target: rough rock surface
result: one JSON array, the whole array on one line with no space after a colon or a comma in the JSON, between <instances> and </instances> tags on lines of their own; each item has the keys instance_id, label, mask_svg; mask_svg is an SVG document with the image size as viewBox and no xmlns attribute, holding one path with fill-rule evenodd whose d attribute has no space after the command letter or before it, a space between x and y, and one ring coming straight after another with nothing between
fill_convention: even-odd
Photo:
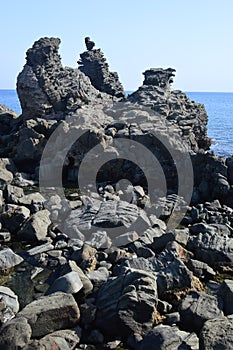
<instances>
[{"instance_id":1,"label":"rough rock surface","mask_svg":"<svg viewBox=\"0 0 233 350\"><path fill-rule=\"evenodd\" d=\"M18 315L26 318L32 329L32 337L41 337L53 331L68 328L74 327L78 323L80 315L78 307L72 295L64 293L59 292L45 297L40 298L27 305L24 309L19 312Z\"/></svg>"},{"instance_id":2,"label":"rough rock surface","mask_svg":"<svg viewBox=\"0 0 233 350\"><path fill-rule=\"evenodd\" d=\"M125 97L124 89L119 80L117 72L109 72L109 66L105 59L103 54L100 49L89 49L81 54L80 53L80 58L81 58L78 62L79 68L85 75L89 77L93 86L98 90L119 98Z\"/></svg>"},{"instance_id":3,"label":"rough rock surface","mask_svg":"<svg viewBox=\"0 0 233 350\"><path fill-rule=\"evenodd\" d=\"M143 86L126 98L117 74L111 73L101 51L95 49L95 44L88 36L85 40L87 50L81 56L80 67L76 69L63 67L58 51L60 40L55 38L41 38L27 51L25 67L18 77L17 88L22 108L21 117L0 104L0 263L1 267L0 296L1 348L46 349L51 350L90 349L163 349L198 350L198 341L203 349L221 348L229 349L233 348L232 332L233 176L233 157L225 159L207 151L210 144L206 131L207 117L204 106L190 100L183 92L171 89L174 73L173 69L152 68L145 71Z\"/></svg>"},{"instance_id":4,"label":"rough rock surface","mask_svg":"<svg viewBox=\"0 0 233 350\"><path fill-rule=\"evenodd\" d=\"M195 255L198 259L207 263L211 265L220 262L233 262L233 242L231 238L230 239L231 234L231 230L227 227L224 226L211 224L212 225L203 225L203 227L200 226L199 233L195 236L191 237L188 243L188 246L190 250L194 251Z\"/></svg>"},{"instance_id":5,"label":"rough rock surface","mask_svg":"<svg viewBox=\"0 0 233 350\"><path fill-rule=\"evenodd\" d=\"M20 256L16 254L15 254L13 250L7 247L1 247L0 250L0 270L6 270L16 266L17 265L19 265L24 259Z\"/></svg>"},{"instance_id":6,"label":"rough rock surface","mask_svg":"<svg viewBox=\"0 0 233 350\"><path fill-rule=\"evenodd\" d=\"M0 348L5 350L22 349L26 346L29 341L31 337L32 331L30 326L28 323L27 319L23 317L18 317L9 321L3 325L0 329Z\"/></svg>"},{"instance_id":7,"label":"rough rock surface","mask_svg":"<svg viewBox=\"0 0 233 350\"><path fill-rule=\"evenodd\" d=\"M165 118L171 122L179 126L182 134L182 138L190 143L191 147L196 150L199 148L208 149L210 145L210 142L207 136L207 131L206 127L207 121L207 116L204 105L196 103L188 98L186 94L178 90L171 90L170 85L172 83L175 70L171 68L166 69L158 68L159 69L152 68L144 72L145 78L142 86L135 92L131 94L128 98L129 101L138 103L151 108L162 115Z\"/></svg>"},{"instance_id":8,"label":"rough rock surface","mask_svg":"<svg viewBox=\"0 0 233 350\"><path fill-rule=\"evenodd\" d=\"M103 284L99 290L96 303L97 309L96 322L97 326L107 334L113 336L121 336L125 337L133 332L141 334L146 333L151 327L154 321L154 314L157 302L157 288L155 278L149 273L138 270L126 270L125 272L114 278L110 278L107 282Z\"/></svg>"},{"instance_id":9,"label":"rough rock surface","mask_svg":"<svg viewBox=\"0 0 233 350\"><path fill-rule=\"evenodd\" d=\"M191 334L180 330L176 327L172 327L164 325L158 325L149 332L139 344L137 348L139 350L147 350L151 349L162 350L171 350L178 349L183 350L181 349L199 350L199 341L197 336L193 333Z\"/></svg>"},{"instance_id":10,"label":"rough rock surface","mask_svg":"<svg viewBox=\"0 0 233 350\"><path fill-rule=\"evenodd\" d=\"M224 313L225 315L229 315L233 314L233 281L231 280L227 280L227 279L223 281L219 289L218 294L223 301L223 307Z\"/></svg>"},{"instance_id":11,"label":"rough rock surface","mask_svg":"<svg viewBox=\"0 0 233 350\"><path fill-rule=\"evenodd\" d=\"M18 297L10 288L4 286L0 286L0 322L3 323L7 322L7 321L12 319L19 310L19 306Z\"/></svg>"},{"instance_id":12,"label":"rough rock surface","mask_svg":"<svg viewBox=\"0 0 233 350\"><path fill-rule=\"evenodd\" d=\"M51 222L49 218L50 213L46 210L42 210L37 212L30 217L30 218L24 225L18 233L19 238L23 240L36 242L37 241L42 241L46 239L48 227L51 223Z\"/></svg>"},{"instance_id":13,"label":"rough rock surface","mask_svg":"<svg viewBox=\"0 0 233 350\"><path fill-rule=\"evenodd\" d=\"M68 330L62 330L51 333L47 335L39 340L35 340L30 342L27 347L26 346L24 350L35 350L39 349L54 350L54 349L59 350L72 350L77 348L75 347L79 344L81 336L81 329L78 327L74 327L76 328L72 330L66 329Z\"/></svg>"},{"instance_id":14,"label":"rough rock surface","mask_svg":"<svg viewBox=\"0 0 233 350\"><path fill-rule=\"evenodd\" d=\"M98 101L101 103L103 99L101 93L94 88L87 77L79 70L62 66L60 57L58 51L60 43L60 39L56 38L42 38L35 42L32 48L27 51L26 58L27 61L22 72L19 74L17 82L17 89L24 119L28 119L43 116L46 120L46 115L50 115L54 113L71 111L76 109L83 105Z\"/></svg>"},{"instance_id":15,"label":"rough rock surface","mask_svg":"<svg viewBox=\"0 0 233 350\"><path fill-rule=\"evenodd\" d=\"M203 328L200 334L200 350L220 349L224 350L228 350L233 349L233 316L225 317L216 318L206 321Z\"/></svg>"},{"instance_id":16,"label":"rough rock surface","mask_svg":"<svg viewBox=\"0 0 233 350\"><path fill-rule=\"evenodd\" d=\"M191 287L192 279L192 274L187 268L184 263L180 260L175 252L167 250L164 250L161 254L156 257L148 258L147 259L140 257L141 258L127 260L125 263L126 266L132 268L147 271L153 274L156 278L158 289L158 293L160 297L165 291L170 290L181 289L187 287Z\"/></svg>"},{"instance_id":17,"label":"rough rock surface","mask_svg":"<svg viewBox=\"0 0 233 350\"><path fill-rule=\"evenodd\" d=\"M179 310L181 318L181 324L185 330L194 330L198 332L200 331L206 321L214 318L223 316L222 306L222 302L215 297L204 293L190 291L181 302Z\"/></svg>"}]
</instances>

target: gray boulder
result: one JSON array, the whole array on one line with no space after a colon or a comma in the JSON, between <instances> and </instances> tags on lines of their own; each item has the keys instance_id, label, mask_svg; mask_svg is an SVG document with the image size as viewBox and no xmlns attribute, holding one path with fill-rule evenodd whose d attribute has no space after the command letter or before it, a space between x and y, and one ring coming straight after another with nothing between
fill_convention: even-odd
<instances>
[{"instance_id":1,"label":"gray boulder","mask_svg":"<svg viewBox=\"0 0 233 350\"><path fill-rule=\"evenodd\" d=\"M151 330L138 345L136 348L138 350L147 350L151 349L162 350L176 350L174 349L185 350L187 349L192 350L199 350L199 341L197 336L193 333L191 334L186 332L180 331L177 327L173 327L165 325L158 325Z\"/></svg>"},{"instance_id":2,"label":"gray boulder","mask_svg":"<svg viewBox=\"0 0 233 350\"><path fill-rule=\"evenodd\" d=\"M30 340L32 333L31 327L28 323L27 319L23 317L17 317L5 323L0 329L0 348L6 350L24 349L24 348L28 343Z\"/></svg>"},{"instance_id":3,"label":"gray boulder","mask_svg":"<svg viewBox=\"0 0 233 350\"><path fill-rule=\"evenodd\" d=\"M19 199L19 203L22 205L29 207L33 206L32 205L36 206L42 210L44 205L45 199L39 192L34 192L29 194L23 196L23 197Z\"/></svg>"},{"instance_id":4,"label":"gray boulder","mask_svg":"<svg viewBox=\"0 0 233 350\"><path fill-rule=\"evenodd\" d=\"M94 271L90 271L87 275L88 277L94 285L99 285L107 281L109 276L109 272L107 268L105 267L99 267L98 269Z\"/></svg>"},{"instance_id":5,"label":"gray boulder","mask_svg":"<svg viewBox=\"0 0 233 350\"><path fill-rule=\"evenodd\" d=\"M180 323L185 330L199 332L203 326L205 322L210 319L223 316L222 305L221 301L215 297L204 293L193 291L189 291L181 302L179 307L179 311L181 319L180 318Z\"/></svg>"},{"instance_id":6,"label":"gray boulder","mask_svg":"<svg viewBox=\"0 0 233 350\"><path fill-rule=\"evenodd\" d=\"M24 195L24 193L23 189L17 186L13 186L9 184L7 184L4 189L4 195L6 202L6 203L17 204L19 203L20 197L21 199Z\"/></svg>"},{"instance_id":7,"label":"gray boulder","mask_svg":"<svg viewBox=\"0 0 233 350\"><path fill-rule=\"evenodd\" d=\"M20 256L14 253L10 248L6 247L1 247L0 250L0 270L5 270L9 269L18 265L25 260Z\"/></svg>"},{"instance_id":8,"label":"gray boulder","mask_svg":"<svg viewBox=\"0 0 233 350\"><path fill-rule=\"evenodd\" d=\"M50 214L48 210L41 210L32 215L28 221L26 222L18 233L18 238L22 240L27 241L34 242L43 241L46 239L47 233L48 228L51 223L50 218Z\"/></svg>"},{"instance_id":9,"label":"gray boulder","mask_svg":"<svg viewBox=\"0 0 233 350\"><path fill-rule=\"evenodd\" d=\"M58 292L62 292L67 293L74 294L80 291L83 287L83 285L78 273L74 271L72 271L55 280L46 293L47 295Z\"/></svg>"},{"instance_id":10,"label":"gray boulder","mask_svg":"<svg viewBox=\"0 0 233 350\"><path fill-rule=\"evenodd\" d=\"M129 231L131 232L127 232L115 238L113 242L113 245L117 247L124 246L125 246L137 240L138 240L139 237L136 231Z\"/></svg>"},{"instance_id":11,"label":"gray boulder","mask_svg":"<svg viewBox=\"0 0 233 350\"><path fill-rule=\"evenodd\" d=\"M57 330L69 328L76 326L79 320L80 316L79 309L73 296L70 294L59 292L48 296L42 297L32 302L25 307L19 312L17 316L21 316L26 318L32 329L32 337L42 337L48 334Z\"/></svg>"},{"instance_id":12,"label":"gray boulder","mask_svg":"<svg viewBox=\"0 0 233 350\"><path fill-rule=\"evenodd\" d=\"M231 231L227 225L215 224L208 224L194 224L191 229L192 233L197 235L189 238L188 245L188 249L194 252L197 259L207 263L211 265L221 262L233 262L233 240L231 237Z\"/></svg>"},{"instance_id":13,"label":"gray boulder","mask_svg":"<svg viewBox=\"0 0 233 350\"><path fill-rule=\"evenodd\" d=\"M77 326L74 329L70 330L69 329L61 330L51 333L47 335L39 340L35 340L31 342L28 346L23 349L25 350L35 350L39 349L54 350L54 349L59 350L73 350L77 348L76 346L79 344L81 336L81 328Z\"/></svg>"},{"instance_id":14,"label":"gray boulder","mask_svg":"<svg viewBox=\"0 0 233 350\"><path fill-rule=\"evenodd\" d=\"M109 280L101 286L98 292L96 303L97 308L96 319L96 326L107 336L114 336L126 337L133 333L144 334L150 330L154 321L154 314L157 303L157 288L155 278L148 272L137 270L129 269L122 273L116 277L109 278Z\"/></svg>"},{"instance_id":15,"label":"gray boulder","mask_svg":"<svg viewBox=\"0 0 233 350\"><path fill-rule=\"evenodd\" d=\"M9 288L4 286L0 286L0 320L3 324L15 316L15 314L19 311L19 307L18 296Z\"/></svg>"},{"instance_id":16,"label":"gray boulder","mask_svg":"<svg viewBox=\"0 0 233 350\"><path fill-rule=\"evenodd\" d=\"M25 222L30 216L30 210L27 208L23 206L11 204L7 204L4 208L4 212L0 215L0 218L2 225L12 233L15 233L20 230L20 229Z\"/></svg>"},{"instance_id":17,"label":"gray boulder","mask_svg":"<svg viewBox=\"0 0 233 350\"><path fill-rule=\"evenodd\" d=\"M216 274L214 270L209 266L205 263L198 260L190 259L186 264L189 269L194 273L194 275L200 278L209 279L213 278Z\"/></svg>"},{"instance_id":18,"label":"gray boulder","mask_svg":"<svg viewBox=\"0 0 233 350\"><path fill-rule=\"evenodd\" d=\"M85 243L97 249L104 248L102 249L110 248L112 244L112 242L110 238L108 236L107 232L103 231L99 231L92 233L90 239Z\"/></svg>"},{"instance_id":19,"label":"gray boulder","mask_svg":"<svg viewBox=\"0 0 233 350\"><path fill-rule=\"evenodd\" d=\"M0 185L6 184L11 182L13 179L13 172L17 171L16 170L15 166L12 160L8 158L0 158Z\"/></svg>"},{"instance_id":20,"label":"gray boulder","mask_svg":"<svg viewBox=\"0 0 233 350\"><path fill-rule=\"evenodd\" d=\"M223 281L218 291L218 295L222 298L223 302L223 308L225 315L228 315L233 314L233 280L232 280L227 279Z\"/></svg>"},{"instance_id":21,"label":"gray boulder","mask_svg":"<svg viewBox=\"0 0 233 350\"><path fill-rule=\"evenodd\" d=\"M213 350L211 349L232 350L233 348L233 315L226 317L221 317L212 319L205 322L204 326L201 331L200 336L200 350Z\"/></svg>"},{"instance_id":22,"label":"gray boulder","mask_svg":"<svg viewBox=\"0 0 233 350\"><path fill-rule=\"evenodd\" d=\"M74 251L74 252L71 257L72 261L73 260L85 271L93 270L95 268L97 261L96 257L97 251L96 249L86 244L84 244L82 248L80 250Z\"/></svg>"},{"instance_id":23,"label":"gray boulder","mask_svg":"<svg viewBox=\"0 0 233 350\"><path fill-rule=\"evenodd\" d=\"M192 281L192 274L185 265L178 257L177 251L166 249L160 254L155 257L148 258L146 259L141 257L136 259L130 259L125 262L124 265L131 268L143 270L152 273L156 277L158 289L158 293L159 297L163 295L164 292L168 290L181 289L191 287Z\"/></svg>"},{"instance_id":24,"label":"gray boulder","mask_svg":"<svg viewBox=\"0 0 233 350\"><path fill-rule=\"evenodd\" d=\"M78 274L83 285L83 293L84 291L85 295L90 294L93 288L93 284L92 283L85 273L82 270L76 263L75 261L69 260L68 262L60 267L58 273L59 276L62 276L69 273L70 272L74 271L74 272L78 273Z\"/></svg>"}]
</instances>

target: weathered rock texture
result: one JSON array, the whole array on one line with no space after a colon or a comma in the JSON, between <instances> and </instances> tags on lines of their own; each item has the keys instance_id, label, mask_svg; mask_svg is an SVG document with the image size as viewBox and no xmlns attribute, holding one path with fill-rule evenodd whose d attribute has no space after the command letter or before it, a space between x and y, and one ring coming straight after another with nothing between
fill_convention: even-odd
<instances>
[{"instance_id":1,"label":"weathered rock texture","mask_svg":"<svg viewBox=\"0 0 233 350\"><path fill-rule=\"evenodd\" d=\"M117 72L109 72L109 66L105 59L103 54L100 49L93 49L95 44L88 40L86 41L87 49L84 53L80 54L81 59L78 61L79 65L79 69L87 76L89 77L93 86L98 90L106 93L120 98L125 97L124 89L119 80Z\"/></svg>"},{"instance_id":2,"label":"weathered rock texture","mask_svg":"<svg viewBox=\"0 0 233 350\"><path fill-rule=\"evenodd\" d=\"M173 80L175 70L171 68L166 69L158 68L159 69L151 68L143 73L145 77L143 84L139 89L128 97L128 101L135 102L153 109L160 114L166 119L175 124L180 128L182 135L182 139L186 140L190 145L192 149L196 150L199 148L208 149L210 145L210 141L207 136L207 131L206 127L207 123L207 114L203 105L190 100L185 93L178 90L172 90L170 86Z\"/></svg>"},{"instance_id":3,"label":"weathered rock texture","mask_svg":"<svg viewBox=\"0 0 233 350\"><path fill-rule=\"evenodd\" d=\"M210 144L206 134L207 116L203 106L192 101L183 93L171 89L174 73L173 69L150 69L146 71L143 86L126 99L116 73L111 73L101 51L94 49L95 43L88 38L84 39L88 50L81 54L80 68L63 68L58 51L60 40L55 38L41 38L28 50L26 65L18 77L17 87L23 112L20 116L0 105L0 285L6 284L0 288L0 347L4 349L51 349L70 350L75 348L105 349L122 348L138 350L147 349L198 349L200 339L200 349L231 349L233 290L232 278L233 248L233 157L227 159L205 152ZM59 187L65 187L65 196ZM39 185L41 194L34 189ZM172 217L174 225L169 225Z\"/></svg>"},{"instance_id":4,"label":"weathered rock texture","mask_svg":"<svg viewBox=\"0 0 233 350\"><path fill-rule=\"evenodd\" d=\"M107 99L107 97L103 95L92 86L89 79L78 69L74 69L62 66L61 59L58 51L60 43L60 39L56 38L42 38L35 42L31 49L28 50L26 56L26 64L22 72L19 74L17 82L17 89L24 119L34 118L49 115L55 113L73 111L83 105L88 104L102 102L104 98Z\"/></svg>"}]
</instances>

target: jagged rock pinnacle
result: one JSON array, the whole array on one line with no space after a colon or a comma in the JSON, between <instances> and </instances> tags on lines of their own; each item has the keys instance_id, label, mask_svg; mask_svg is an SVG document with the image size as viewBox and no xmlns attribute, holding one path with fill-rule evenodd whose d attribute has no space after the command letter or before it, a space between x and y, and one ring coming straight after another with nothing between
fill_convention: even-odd
<instances>
[{"instance_id":1,"label":"jagged rock pinnacle","mask_svg":"<svg viewBox=\"0 0 233 350\"><path fill-rule=\"evenodd\" d=\"M95 44L94 42L90 40L90 37L85 37L85 41L86 47L88 51L92 50L94 48Z\"/></svg>"}]
</instances>

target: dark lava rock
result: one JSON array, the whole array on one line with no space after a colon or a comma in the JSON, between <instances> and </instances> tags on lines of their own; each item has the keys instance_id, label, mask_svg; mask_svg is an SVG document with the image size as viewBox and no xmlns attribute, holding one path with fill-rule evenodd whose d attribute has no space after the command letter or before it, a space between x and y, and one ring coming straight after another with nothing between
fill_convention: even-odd
<instances>
[{"instance_id":1,"label":"dark lava rock","mask_svg":"<svg viewBox=\"0 0 233 350\"><path fill-rule=\"evenodd\" d=\"M132 333L144 334L150 330L154 321L154 314L157 303L157 289L155 277L147 272L129 269L119 275L119 276L111 278L99 288L96 304L97 308L96 319L96 326L107 336L113 337L117 336L125 338Z\"/></svg>"},{"instance_id":2,"label":"dark lava rock","mask_svg":"<svg viewBox=\"0 0 233 350\"><path fill-rule=\"evenodd\" d=\"M197 259L207 263L211 265L222 262L233 262L233 241L230 236L231 232L227 226L223 225L214 225L204 225L203 228L198 229L199 233L197 235L190 238L188 244L188 249L194 252Z\"/></svg>"},{"instance_id":3,"label":"dark lava rock","mask_svg":"<svg viewBox=\"0 0 233 350\"><path fill-rule=\"evenodd\" d=\"M192 149L197 149L199 148L208 149L210 145L210 141L207 136L207 131L206 127L208 118L205 110L204 105L196 103L188 98L186 94L178 90L171 90L170 85L173 81L174 74L175 70L171 68L166 69L158 68L152 68L142 73L146 76L142 86L135 92L128 97L128 100L132 102L136 102L140 104L151 108L162 115L172 123L176 123L179 127L182 134L182 138L190 144Z\"/></svg>"},{"instance_id":4,"label":"dark lava rock","mask_svg":"<svg viewBox=\"0 0 233 350\"><path fill-rule=\"evenodd\" d=\"M201 331L200 336L200 350L212 350L210 349L233 350L233 315L226 317L222 317L211 319L205 322L204 326Z\"/></svg>"},{"instance_id":5,"label":"dark lava rock","mask_svg":"<svg viewBox=\"0 0 233 350\"><path fill-rule=\"evenodd\" d=\"M32 329L32 337L41 337L50 333L54 331L67 328L76 326L79 320L80 316L79 309L72 295L64 293L59 292L48 296L39 298L39 299L34 301L29 304L22 310L18 314L18 315L26 318Z\"/></svg>"},{"instance_id":6,"label":"dark lava rock","mask_svg":"<svg viewBox=\"0 0 233 350\"><path fill-rule=\"evenodd\" d=\"M6 350L23 349L30 340L32 333L31 327L30 326L26 318L22 317L18 317L9 321L3 325L0 329L0 348Z\"/></svg>"},{"instance_id":7,"label":"dark lava rock","mask_svg":"<svg viewBox=\"0 0 233 350\"><path fill-rule=\"evenodd\" d=\"M127 260L124 264L126 266L134 269L138 269L146 271L152 274L156 277L158 289L158 293L159 297L162 296L165 291L169 290L180 289L184 288L191 287L192 281L192 272L190 272L182 261L178 258L178 254L172 250L165 250L156 257L148 258L149 259L141 258Z\"/></svg>"},{"instance_id":8,"label":"dark lava rock","mask_svg":"<svg viewBox=\"0 0 233 350\"><path fill-rule=\"evenodd\" d=\"M189 291L181 302L179 309L180 316L181 318L180 323L185 330L199 332L203 326L205 322L210 319L223 316L222 307L222 302L215 297L204 293L193 291Z\"/></svg>"},{"instance_id":9,"label":"dark lava rock","mask_svg":"<svg viewBox=\"0 0 233 350\"><path fill-rule=\"evenodd\" d=\"M233 314L233 280L232 280L227 279L223 281L218 292L218 295L222 298L223 302L223 308L225 315L228 315Z\"/></svg>"},{"instance_id":10,"label":"dark lava rock","mask_svg":"<svg viewBox=\"0 0 233 350\"><path fill-rule=\"evenodd\" d=\"M74 329L70 330L69 329L61 330L51 333L47 335L39 340L35 340L29 343L27 347L24 348L24 350L35 350L39 349L54 350L54 349L59 350L69 350L76 349L76 346L79 344L82 332L80 327L75 327Z\"/></svg>"},{"instance_id":11,"label":"dark lava rock","mask_svg":"<svg viewBox=\"0 0 233 350\"><path fill-rule=\"evenodd\" d=\"M89 38L85 38L85 42L88 50L81 54L80 55L81 59L78 62L80 71L90 78L92 85L98 90L119 98L125 97L124 89L119 80L117 72L110 72L108 63L107 63L103 53L98 49L93 49L95 44Z\"/></svg>"},{"instance_id":12,"label":"dark lava rock","mask_svg":"<svg viewBox=\"0 0 233 350\"><path fill-rule=\"evenodd\" d=\"M185 332L180 331L177 327L172 327L165 325L158 325L151 330L138 345L136 348L138 350L147 350L151 349L162 350L173 350L177 349L184 350L188 349L193 350L199 350L199 341L197 336L193 332L192 334Z\"/></svg>"},{"instance_id":13,"label":"dark lava rock","mask_svg":"<svg viewBox=\"0 0 233 350\"><path fill-rule=\"evenodd\" d=\"M27 52L26 57L27 62L23 70L19 75L17 81L17 90L20 101L24 119L39 117L48 118L45 117L54 113L71 111L76 109L85 104L102 102L104 96L92 86L89 78L78 69L64 68L61 63L61 59L58 51L60 43L60 39L56 38L49 38L45 37L38 40L34 44Z\"/></svg>"}]
</instances>

